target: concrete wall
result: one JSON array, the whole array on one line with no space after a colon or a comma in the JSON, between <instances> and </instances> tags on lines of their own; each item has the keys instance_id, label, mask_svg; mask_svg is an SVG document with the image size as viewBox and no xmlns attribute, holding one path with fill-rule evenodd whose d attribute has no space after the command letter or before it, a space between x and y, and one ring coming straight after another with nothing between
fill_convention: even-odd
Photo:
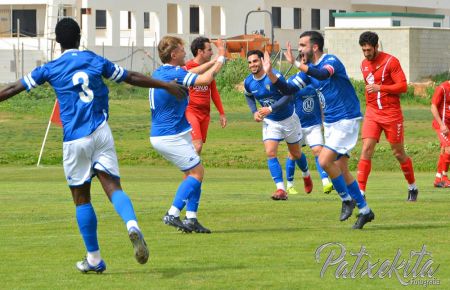
<instances>
[{"instance_id":1,"label":"concrete wall","mask_svg":"<svg viewBox=\"0 0 450 290\"><path fill-rule=\"evenodd\" d=\"M330 54L335 54L344 64L350 77L357 79L362 79L360 68L360 64L363 58L362 52L358 43L359 35L366 30L370 30L375 32L379 35L380 41L380 50L384 51L393 55L398 58L406 75L408 82L412 82L419 81L423 78L431 75L448 71L450 67L450 29L425 28L409 27L395 27L390 28L327 28L325 31L325 47Z\"/></svg>"},{"instance_id":2,"label":"concrete wall","mask_svg":"<svg viewBox=\"0 0 450 290\"><path fill-rule=\"evenodd\" d=\"M420 18L406 17L392 16L390 17L337 17L335 21L335 26L340 28L347 27L362 27L360 28L369 27L392 27L394 20L400 21L400 26L430 27L434 27L432 23L439 23L443 28L445 19L433 18Z\"/></svg>"}]
</instances>

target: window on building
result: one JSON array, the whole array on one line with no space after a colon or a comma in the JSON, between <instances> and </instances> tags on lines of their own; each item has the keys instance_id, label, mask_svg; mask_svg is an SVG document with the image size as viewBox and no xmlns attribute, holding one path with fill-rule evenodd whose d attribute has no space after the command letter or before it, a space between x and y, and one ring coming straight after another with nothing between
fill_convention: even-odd
<instances>
[{"instance_id":1,"label":"window on building","mask_svg":"<svg viewBox=\"0 0 450 290\"><path fill-rule=\"evenodd\" d=\"M335 17L333 15L334 12L335 14L336 10L329 10L329 26L331 27L335 27Z\"/></svg>"},{"instance_id":2,"label":"window on building","mask_svg":"<svg viewBox=\"0 0 450 290\"><path fill-rule=\"evenodd\" d=\"M433 22L433 27L437 27L435 28L441 27L441 23L439 22Z\"/></svg>"},{"instance_id":3,"label":"window on building","mask_svg":"<svg viewBox=\"0 0 450 290\"><path fill-rule=\"evenodd\" d=\"M171 3L167 4L167 32L170 33L179 33L178 24L178 22L182 23L182 19L179 20L178 17L179 13L178 12L178 5L176 4L169 4Z\"/></svg>"},{"instance_id":4,"label":"window on building","mask_svg":"<svg viewBox=\"0 0 450 290\"><path fill-rule=\"evenodd\" d=\"M276 28L281 28L281 7L272 7L272 17L273 27Z\"/></svg>"},{"instance_id":5,"label":"window on building","mask_svg":"<svg viewBox=\"0 0 450 290\"><path fill-rule=\"evenodd\" d=\"M131 11L128 11L127 20L128 24L127 25L128 29L131 29L132 27L132 16Z\"/></svg>"},{"instance_id":6,"label":"window on building","mask_svg":"<svg viewBox=\"0 0 450 290\"><path fill-rule=\"evenodd\" d=\"M295 8L293 9L294 15L294 29L301 29L301 8Z\"/></svg>"},{"instance_id":7,"label":"window on building","mask_svg":"<svg viewBox=\"0 0 450 290\"><path fill-rule=\"evenodd\" d=\"M339 10L339 13L346 13L346 10Z\"/></svg>"},{"instance_id":8,"label":"window on building","mask_svg":"<svg viewBox=\"0 0 450 290\"><path fill-rule=\"evenodd\" d=\"M392 26L401 26L401 21L399 20L392 20Z\"/></svg>"},{"instance_id":9,"label":"window on building","mask_svg":"<svg viewBox=\"0 0 450 290\"><path fill-rule=\"evenodd\" d=\"M211 6L211 31L213 35L222 35L222 28L223 30L222 23L223 19L222 18L222 8L219 6Z\"/></svg>"},{"instance_id":10,"label":"window on building","mask_svg":"<svg viewBox=\"0 0 450 290\"><path fill-rule=\"evenodd\" d=\"M106 10L96 10L96 29L106 29L107 27L107 25Z\"/></svg>"},{"instance_id":11,"label":"window on building","mask_svg":"<svg viewBox=\"0 0 450 290\"><path fill-rule=\"evenodd\" d=\"M13 28L12 30L13 36L17 36L18 29L17 24L18 20L19 21L20 31L20 35L22 35L34 37L37 35L36 18L36 10L26 9L22 10L12 10L12 20Z\"/></svg>"},{"instance_id":12,"label":"window on building","mask_svg":"<svg viewBox=\"0 0 450 290\"><path fill-rule=\"evenodd\" d=\"M199 21L199 7L197 6L191 6L190 9L190 33L193 34L199 34L199 28L200 30Z\"/></svg>"},{"instance_id":13,"label":"window on building","mask_svg":"<svg viewBox=\"0 0 450 290\"><path fill-rule=\"evenodd\" d=\"M320 30L320 9L312 9L311 12L311 28L314 30Z\"/></svg>"},{"instance_id":14,"label":"window on building","mask_svg":"<svg viewBox=\"0 0 450 290\"><path fill-rule=\"evenodd\" d=\"M148 12L144 12L144 29L149 29L150 27L150 13Z\"/></svg>"}]
</instances>

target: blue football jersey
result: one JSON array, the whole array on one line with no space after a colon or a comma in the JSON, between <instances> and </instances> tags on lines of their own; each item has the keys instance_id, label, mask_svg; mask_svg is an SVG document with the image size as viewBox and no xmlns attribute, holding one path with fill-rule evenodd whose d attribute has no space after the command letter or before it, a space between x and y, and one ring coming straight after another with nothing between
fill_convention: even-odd
<instances>
[{"instance_id":1,"label":"blue football jersey","mask_svg":"<svg viewBox=\"0 0 450 290\"><path fill-rule=\"evenodd\" d=\"M309 85L303 89L297 91L294 95L294 101L295 112L299 117L302 128L307 128L315 125L322 124L322 118L321 101L316 91L312 86ZM291 81L296 76L294 75L288 80Z\"/></svg>"},{"instance_id":2,"label":"blue football jersey","mask_svg":"<svg viewBox=\"0 0 450 290\"><path fill-rule=\"evenodd\" d=\"M28 91L46 82L47 82L54 88L60 107L60 115L64 134L63 138L64 142L78 139L89 135L108 118L109 107L108 100L108 95L109 91L107 87L104 83L102 77L108 78L114 81L120 82L125 79L128 73L125 69L90 51L80 51L75 49L71 49L64 52L59 58L41 66L36 68L20 80Z\"/></svg>"},{"instance_id":3,"label":"blue football jersey","mask_svg":"<svg viewBox=\"0 0 450 290\"><path fill-rule=\"evenodd\" d=\"M350 119L362 117L360 109L360 103L355 91L348 77L344 66L336 56L328 54L324 54L316 64L309 64L310 67L319 69L326 68L330 73L330 77L324 80L318 80L302 72L297 73L295 77L290 80L290 84L296 85L300 89L305 87L307 85L312 85L316 90L320 98L323 102L324 121L327 123L333 123L343 119Z\"/></svg>"},{"instance_id":4,"label":"blue football jersey","mask_svg":"<svg viewBox=\"0 0 450 290\"><path fill-rule=\"evenodd\" d=\"M187 98L180 100L163 89L152 89L149 90L149 98L151 113L151 127L150 136L154 137L159 136L175 135L191 129L190 125L185 117L185 113L188 102ZM163 81L169 82L174 80L179 84L189 87L194 85L198 75L194 73L191 73L179 66L174 66L166 64L158 68L152 75L153 78Z\"/></svg>"},{"instance_id":5,"label":"blue football jersey","mask_svg":"<svg viewBox=\"0 0 450 290\"><path fill-rule=\"evenodd\" d=\"M262 107L268 107L274 104L278 100L283 97L282 93L274 86L267 75L265 75L260 79L255 79L252 73L244 80L244 94L249 97L253 97L259 102ZM280 121L292 116L294 110L292 102L289 102L289 104L285 106L280 107L277 111L271 113L265 118L276 121ZM275 69L274 72L280 80L285 81L284 77L277 71Z\"/></svg>"}]
</instances>

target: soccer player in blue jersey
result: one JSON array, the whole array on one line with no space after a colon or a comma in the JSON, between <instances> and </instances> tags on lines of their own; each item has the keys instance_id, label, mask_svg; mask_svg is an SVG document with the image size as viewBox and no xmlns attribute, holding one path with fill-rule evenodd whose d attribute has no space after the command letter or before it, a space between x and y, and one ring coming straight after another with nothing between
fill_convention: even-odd
<instances>
[{"instance_id":1,"label":"soccer player in blue jersey","mask_svg":"<svg viewBox=\"0 0 450 290\"><path fill-rule=\"evenodd\" d=\"M180 86L155 80L133 71L129 71L90 51L82 51L78 50L80 42L80 28L75 20L68 18L64 18L58 22L55 28L56 40L61 46L62 55L55 60L36 68L30 73L14 83L7 86L0 90L0 101L4 101L24 90L28 91L47 82L51 84L55 91L60 107L60 115L63 127L63 163L66 179L70 188L76 208L76 217L79 229L87 250L87 255L84 260L76 263L76 268L82 272L94 272L101 273L106 269L106 265L101 257L97 237L97 218L91 202L91 181L93 176L97 176L105 192L115 209L126 225L129 237L133 245L136 260L143 265L148 261L149 251L138 224L131 200L122 189L120 179L118 163L112 134L107 121L109 116L108 97L108 89L103 82L103 78L108 78L113 81L126 83L143 87L155 87L166 89L171 93L183 98L186 92L184 88Z\"/></svg>"},{"instance_id":2,"label":"soccer player in blue jersey","mask_svg":"<svg viewBox=\"0 0 450 290\"><path fill-rule=\"evenodd\" d=\"M323 107L325 144L319 155L319 164L327 172L331 179L334 187L342 199L342 206L340 220L344 221L350 217L356 204L359 209L357 220L353 227L355 229L362 229L365 224L372 221L375 216L373 212L369 207L359 189L358 184L348 169L349 152L354 148L358 139L359 123L362 118L359 101L347 75L345 68L336 56L323 53L324 40L322 35L315 31L306 31L299 36L299 52L302 58L302 62L296 61L292 54L290 43L288 44L286 58L290 63L295 64L300 71L290 82L278 78L272 71L269 55L266 53L263 66L271 81L285 94L291 94L309 85L313 86L324 101Z\"/></svg>"},{"instance_id":3,"label":"soccer player in blue jersey","mask_svg":"<svg viewBox=\"0 0 450 290\"><path fill-rule=\"evenodd\" d=\"M321 178L323 186L323 192L328 194L332 191L333 187L332 183L328 180L328 175L320 166L318 159L319 154L323 147L322 118L321 100L320 100L316 91L312 86L308 86L302 90L298 90L294 95L294 102L295 112L300 120L304 142L304 144L309 146L315 157L316 168ZM298 194L293 184L295 169L295 162L290 153L286 161L286 168L287 190L288 194ZM292 82L295 77L294 74L288 81Z\"/></svg>"},{"instance_id":4,"label":"soccer player in blue jersey","mask_svg":"<svg viewBox=\"0 0 450 290\"><path fill-rule=\"evenodd\" d=\"M244 93L249 107L253 115L255 122L263 122L263 141L267 157L268 167L277 189L272 195L272 199L277 200L286 200L288 197L284 184L282 169L277 157L278 146L280 141L285 140L287 144L288 150L291 155L303 173L305 191L309 194L312 190L313 184L309 172L306 157L302 152L299 142L302 141L302 129L298 117L294 112L293 104L289 95L282 95L279 91L272 83L262 68L262 63L263 53L258 50L252 50L247 53L248 66L251 73L244 81ZM284 79L280 73L274 70L273 74L284 81ZM257 110L256 101L258 101L261 107Z\"/></svg>"},{"instance_id":5,"label":"soccer player in blue jersey","mask_svg":"<svg viewBox=\"0 0 450 290\"><path fill-rule=\"evenodd\" d=\"M149 96L151 115L151 124L150 141L155 150L185 173L185 178L179 186L171 207L163 218L164 223L184 232L211 233L209 229L201 225L197 218L197 214L201 193L201 187L204 173L204 169L199 156L192 143L191 127L186 118L185 113L188 103L187 99L179 100L171 93L161 89L150 89ZM210 84L220 69L224 61L224 48L220 41L218 45L220 55L216 61L207 63L206 68L195 67L196 71L206 70L201 74L197 74L191 71L187 71L184 66L186 53L182 39L172 36L164 36L158 44L158 52L163 65L153 72L153 78L168 82L173 81L186 87L197 86ZM181 211L186 205L186 216L183 222L180 218Z\"/></svg>"}]
</instances>

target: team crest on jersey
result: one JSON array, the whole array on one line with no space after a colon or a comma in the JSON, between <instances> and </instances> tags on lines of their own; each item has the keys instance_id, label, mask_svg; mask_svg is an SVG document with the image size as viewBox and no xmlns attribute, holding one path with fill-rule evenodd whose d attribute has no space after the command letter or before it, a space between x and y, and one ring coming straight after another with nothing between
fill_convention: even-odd
<instances>
[{"instance_id":1,"label":"team crest on jersey","mask_svg":"<svg viewBox=\"0 0 450 290\"><path fill-rule=\"evenodd\" d=\"M306 113L311 113L314 109L314 100L312 96L307 96L305 100L304 98L303 105L303 111Z\"/></svg>"},{"instance_id":2,"label":"team crest on jersey","mask_svg":"<svg viewBox=\"0 0 450 290\"><path fill-rule=\"evenodd\" d=\"M265 84L267 85L265 86L268 91L270 91L270 85L269 84Z\"/></svg>"},{"instance_id":3,"label":"team crest on jersey","mask_svg":"<svg viewBox=\"0 0 450 290\"><path fill-rule=\"evenodd\" d=\"M369 84L374 84L374 75L371 73L370 72L366 78L366 82Z\"/></svg>"},{"instance_id":4,"label":"team crest on jersey","mask_svg":"<svg viewBox=\"0 0 450 290\"><path fill-rule=\"evenodd\" d=\"M265 107L268 107L274 104L275 102L275 100L273 99L265 99L262 101L262 105Z\"/></svg>"},{"instance_id":5,"label":"team crest on jersey","mask_svg":"<svg viewBox=\"0 0 450 290\"><path fill-rule=\"evenodd\" d=\"M365 66L363 71L368 71L370 69L366 66Z\"/></svg>"}]
</instances>

